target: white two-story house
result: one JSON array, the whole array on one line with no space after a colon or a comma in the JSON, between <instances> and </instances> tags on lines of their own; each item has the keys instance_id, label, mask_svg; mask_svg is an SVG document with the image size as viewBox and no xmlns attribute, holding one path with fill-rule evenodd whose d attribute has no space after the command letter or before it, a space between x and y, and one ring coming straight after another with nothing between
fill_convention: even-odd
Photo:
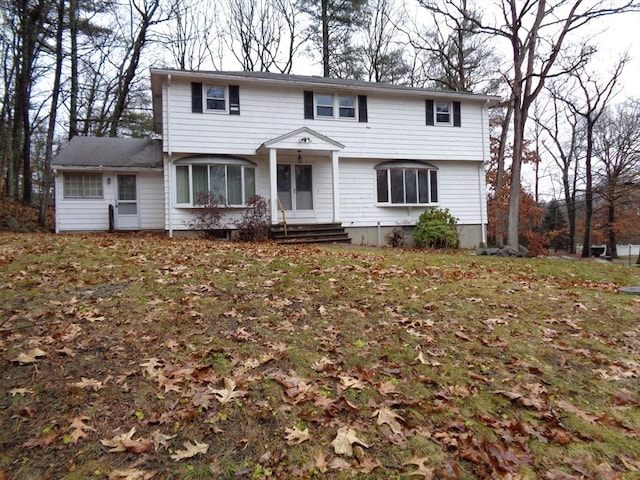
<instances>
[{"instance_id":1,"label":"white two-story house","mask_svg":"<svg viewBox=\"0 0 640 480\"><path fill-rule=\"evenodd\" d=\"M496 97L318 77L251 72L209 72L151 69L151 82L155 131L162 137L160 145L147 140L108 139L121 150L131 149L138 161L127 162L126 153L111 159L108 148L96 149L95 155L83 158L78 152L97 139L74 139L53 163L56 179L57 231L120 229L163 229L173 236L191 229L202 193L210 192L225 198L224 221L229 228L242 216L249 198L258 194L268 201L272 224L341 224L354 243L380 244L388 231L396 227L410 228L426 208L447 208L457 218L461 247L476 247L485 241L486 212L485 165L489 155L488 106ZM86 181L91 185L88 192L81 191ZM139 158L147 151L149 157L146 163ZM92 214L82 215L88 204Z\"/></svg>"}]
</instances>

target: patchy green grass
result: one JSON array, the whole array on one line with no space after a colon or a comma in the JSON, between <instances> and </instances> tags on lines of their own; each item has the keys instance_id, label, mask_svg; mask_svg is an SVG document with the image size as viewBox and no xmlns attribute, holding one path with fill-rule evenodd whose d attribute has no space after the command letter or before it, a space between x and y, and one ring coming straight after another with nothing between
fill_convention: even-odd
<instances>
[{"instance_id":1,"label":"patchy green grass","mask_svg":"<svg viewBox=\"0 0 640 480\"><path fill-rule=\"evenodd\" d=\"M548 259L499 259L472 255L348 247L254 245L168 238L151 235L1 235L0 243L0 478L181 478L208 479L329 478L398 479L414 477L446 479L506 478L540 479L581 478L628 479L640 477L640 297L616 292L622 285L640 285L640 270L625 265Z\"/></svg>"}]
</instances>

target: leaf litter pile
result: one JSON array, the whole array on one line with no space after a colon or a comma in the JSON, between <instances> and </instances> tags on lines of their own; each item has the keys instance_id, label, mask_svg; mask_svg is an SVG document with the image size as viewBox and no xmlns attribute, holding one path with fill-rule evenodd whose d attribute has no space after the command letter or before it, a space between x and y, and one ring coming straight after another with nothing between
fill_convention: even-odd
<instances>
[{"instance_id":1,"label":"leaf litter pile","mask_svg":"<svg viewBox=\"0 0 640 480\"><path fill-rule=\"evenodd\" d=\"M627 266L578 261L476 257L466 252L451 254L351 247L257 245L168 238L151 235L0 235L0 479L300 478L443 479L640 479L640 297L616 292L619 286L640 284L640 271Z\"/></svg>"}]
</instances>

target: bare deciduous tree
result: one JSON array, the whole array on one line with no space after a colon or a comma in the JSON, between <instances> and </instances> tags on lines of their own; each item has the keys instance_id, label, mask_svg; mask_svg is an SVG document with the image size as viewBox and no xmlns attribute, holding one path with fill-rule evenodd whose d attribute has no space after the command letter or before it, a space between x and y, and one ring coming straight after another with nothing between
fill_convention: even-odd
<instances>
[{"instance_id":1,"label":"bare deciduous tree","mask_svg":"<svg viewBox=\"0 0 640 480\"><path fill-rule=\"evenodd\" d=\"M304 41L297 33L298 19L301 12L299 2L294 0L227 0L225 9L227 17L226 39L230 50L244 71L276 71L282 73L290 73L295 56Z\"/></svg>"},{"instance_id":2,"label":"bare deciduous tree","mask_svg":"<svg viewBox=\"0 0 640 480\"><path fill-rule=\"evenodd\" d=\"M557 88L550 86L551 99L546 109L548 115L543 118L534 118L544 134L542 145L547 153L561 172L561 182L564 201L567 212L567 220L570 240L569 253L575 253L576 233L576 201L579 161L578 157L581 150L583 135L581 124L575 114L571 113L560 99L560 95L556 93Z\"/></svg>"},{"instance_id":3,"label":"bare deciduous tree","mask_svg":"<svg viewBox=\"0 0 640 480\"><path fill-rule=\"evenodd\" d=\"M604 112L607 105L614 93L624 66L628 61L628 57L624 56L616 65L608 80L602 81L583 66L575 69L570 73L570 77L573 81L578 95L572 94L563 99L571 112L577 117L582 119L584 123L585 147L585 161L584 165L585 179L585 220L583 242L582 257L590 257L591 253L590 248L592 232L593 206L593 167L592 169L594 130L595 126Z\"/></svg>"},{"instance_id":4,"label":"bare deciduous tree","mask_svg":"<svg viewBox=\"0 0 640 480\"><path fill-rule=\"evenodd\" d=\"M617 213L619 209L629 202L635 202L631 194L639 189L640 181L640 107L629 102L620 105L616 108L607 108L594 128L593 137L593 151L598 163L594 171L596 190L604 201L604 207L606 211L606 226L608 254L617 259Z\"/></svg>"},{"instance_id":5,"label":"bare deciduous tree","mask_svg":"<svg viewBox=\"0 0 640 480\"><path fill-rule=\"evenodd\" d=\"M542 90L547 79L564 74L573 70L584 63L585 59L582 55L577 56L571 65L557 66L557 61L569 36L595 19L630 11L637 11L639 7L634 0L617 1L611 0L596 0L588 2L581 0L503 0L499 3L501 20L492 24L482 19L469 15L463 8L457 7L456 15L466 19L474 25L475 31L482 32L493 38L503 38L508 42L512 55L511 97L514 103L513 120L513 153L511 173L512 177L510 190L507 235L508 244L515 249L518 245L521 175L523 156L525 131L530 108Z\"/></svg>"}]
</instances>

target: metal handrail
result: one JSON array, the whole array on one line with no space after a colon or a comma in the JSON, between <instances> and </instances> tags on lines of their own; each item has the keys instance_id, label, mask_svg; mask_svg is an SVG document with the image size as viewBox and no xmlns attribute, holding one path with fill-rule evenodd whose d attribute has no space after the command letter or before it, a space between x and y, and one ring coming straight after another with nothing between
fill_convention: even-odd
<instances>
[{"instance_id":1,"label":"metal handrail","mask_svg":"<svg viewBox=\"0 0 640 480\"><path fill-rule=\"evenodd\" d=\"M287 228L287 224L284 206L282 204L278 196L277 198L277 202L281 212L283 221L284 233L285 237L289 236L288 235Z\"/></svg>"}]
</instances>

